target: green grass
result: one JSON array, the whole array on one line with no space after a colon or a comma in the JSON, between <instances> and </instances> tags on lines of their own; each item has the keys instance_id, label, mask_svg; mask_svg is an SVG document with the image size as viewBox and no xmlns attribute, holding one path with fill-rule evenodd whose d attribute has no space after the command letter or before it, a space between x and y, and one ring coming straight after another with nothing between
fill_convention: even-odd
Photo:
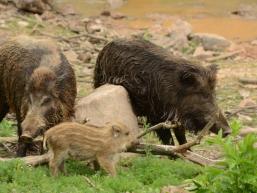
<instances>
[{"instance_id":1,"label":"green grass","mask_svg":"<svg viewBox=\"0 0 257 193\"><path fill-rule=\"evenodd\" d=\"M151 156L146 157L140 157L131 159L127 159L119 164L117 177L112 177L108 176L102 171L94 172L80 162L74 161L68 161L67 166L68 176L60 176L56 178L50 176L48 168L49 167L43 166L36 168L29 167L18 161L14 161L6 163L0 162L0 192L5 193L16 192L23 193L60 193L58 192L67 193L80 193L85 192L90 193L96 192L113 193L130 192L141 193L145 192L150 193L159 192L161 187L168 185L177 185L183 183L184 180L195 177L201 171L200 167L193 164L184 162L180 160L175 161L167 159L162 159ZM87 176L96 186L95 188L90 186L86 181L84 176Z\"/></svg>"},{"instance_id":2,"label":"green grass","mask_svg":"<svg viewBox=\"0 0 257 193\"><path fill-rule=\"evenodd\" d=\"M12 122L10 121L8 121L4 119L0 124L0 137L7 137L15 135L15 130L12 125Z\"/></svg>"}]
</instances>

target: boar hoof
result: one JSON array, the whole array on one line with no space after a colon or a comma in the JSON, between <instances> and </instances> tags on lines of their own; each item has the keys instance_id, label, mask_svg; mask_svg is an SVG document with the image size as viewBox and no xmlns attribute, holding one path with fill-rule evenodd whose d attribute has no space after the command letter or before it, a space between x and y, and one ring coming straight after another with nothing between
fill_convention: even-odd
<instances>
[{"instance_id":1,"label":"boar hoof","mask_svg":"<svg viewBox=\"0 0 257 193\"><path fill-rule=\"evenodd\" d=\"M20 138L21 141L25 143L32 143L33 139L31 135L27 134L23 134Z\"/></svg>"}]
</instances>

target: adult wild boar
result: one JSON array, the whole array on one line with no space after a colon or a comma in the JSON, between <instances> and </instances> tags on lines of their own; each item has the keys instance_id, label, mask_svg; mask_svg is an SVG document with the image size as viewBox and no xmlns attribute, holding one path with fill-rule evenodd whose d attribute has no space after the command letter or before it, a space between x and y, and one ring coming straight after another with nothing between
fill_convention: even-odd
<instances>
[{"instance_id":1,"label":"adult wild boar","mask_svg":"<svg viewBox=\"0 0 257 193\"><path fill-rule=\"evenodd\" d=\"M76 92L76 84L74 72L71 66L63 54L58 50L57 46L50 41L46 40L39 40L23 36L19 36L8 41L0 47L0 122L8 112L15 112L18 125L18 133L19 139L17 153L18 156L25 156L28 145L32 140L32 139L41 134L47 129L63 121L69 120L73 116L74 112L73 107L75 102Z\"/></svg>"},{"instance_id":2,"label":"adult wild boar","mask_svg":"<svg viewBox=\"0 0 257 193\"><path fill-rule=\"evenodd\" d=\"M182 124L182 126L174 130L175 136L180 144L186 143L185 128L195 132L201 130L204 126L213 116L217 116L216 124L210 130L216 134L220 128L223 128L223 134L226 135L231 132L228 124L218 107L215 98L216 66L212 65L205 67L196 64L187 60L173 56L164 49L145 40L134 39L130 40L120 39L108 43L99 54L96 64L94 75L94 87L96 88L106 83L116 84L124 86L127 90L131 99L135 113L139 116L146 116L149 122L153 124L168 120L178 119ZM170 130L161 129L156 132L158 136L164 144L174 144Z\"/></svg>"}]
</instances>

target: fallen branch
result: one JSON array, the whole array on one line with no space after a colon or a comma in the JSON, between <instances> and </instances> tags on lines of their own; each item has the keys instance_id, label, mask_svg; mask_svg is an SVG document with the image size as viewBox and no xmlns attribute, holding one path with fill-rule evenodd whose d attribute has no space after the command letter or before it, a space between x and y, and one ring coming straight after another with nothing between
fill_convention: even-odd
<instances>
[{"instance_id":1,"label":"fallen branch","mask_svg":"<svg viewBox=\"0 0 257 193\"><path fill-rule=\"evenodd\" d=\"M243 84L257 84L257 80L247 79L242 79L244 78L238 80L238 81Z\"/></svg>"},{"instance_id":2,"label":"fallen branch","mask_svg":"<svg viewBox=\"0 0 257 193\"><path fill-rule=\"evenodd\" d=\"M249 134L257 134L257 128L243 128L245 129L241 129L239 135L239 136L244 137Z\"/></svg>"},{"instance_id":3,"label":"fallen branch","mask_svg":"<svg viewBox=\"0 0 257 193\"><path fill-rule=\"evenodd\" d=\"M0 137L0 144L7 143L17 143L18 139L17 137Z\"/></svg>"},{"instance_id":4,"label":"fallen branch","mask_svg":"<svg viewBox=\"0 0 257 193\"><path fill-rule=\"evenodd\" d=\"M195 140L186 143L175 147L174 150L176 152L180 152L184 150L188 150L191 147L195 145L200 144L201 139L208 133L210 129L215 123L215 119L213 119L209 121L201 131Z\"/></svg>"},{"instance_id":5,"label":"fallen branch","mask_svg":"<svg viewBox=\"0 0 257 193\"><path fill-rule=\"evenodd\" d=\"M91 186L91 187L96 188L96 186L88 177L84 176L85 181Z\"/></svg>"},{"instance_id":6,"label":"fallen branch","mask_svg":"<svg viewBox=\"0 0 257 193\"><path fill-rule=\"evenodd\" d=\"M70 39L74 39L83 37L87 37L95 39L106 42L107 42L111 41L109 40L108 39L101 36L98 36L86 33L81 33L83 34L75 35L68 38Z\"/></svg>"},{"instance_id":7,"label":"fallen branch","mask_svg":"<svg viewBox=\"0 0 257 193\"><path fill-rule=\"evenodd\" d=\"M0 158L0 161L7 161L20 160L24 162L26 162L24 163L30 166L36 166L41 165L47 163L48 163L49 159L49 155L47 152L46 154L34 156L29 156L21 158Z\"/></svg>"},{"instance_id":8,"label":"fallen branch","mask_svg":"<svg viewBox=\"0 0 257 193\"><path fill-rule=\"evenodd\" d=\"M40 30L35 30L35 32L43 36L45 36L58 40L63 41L69 43L79 43L79 42L72 40L69 39L61 36L58 36L51 34L39 31Z\"/></svg>"},{"instance_id":9,"label":"fallen branch","mask_svg":"<svg viewBox=\"0 0 257 193\"><path fill-rule=\"evenodd\" d=\"M0 144L7 143L17 143L18 141L18 137L0 137ZM42 137L41 136L36 138L32 141L35 143L40 142L42 141Z\"/></svg>"},{"instance_id":10,"label":"fallen branch","mask_svg":"<svg viewBox=\"0 0 257 193\"><path fill-rule=\"evenodd\" d=\"M167 129L171 129L175 128L179 126L179 123L171 124L170 124L166 122L161 122L163 123L160 123L149 128L145 131L138 135L137 139L138 137L138 139L153 131L163 128Z\"/></svg>"},{"instance_id":11,"label":"fallen branch","mask_svg":"<svg viewBox=\"0 0 257 193\"><path fill-rule=\"evenodd\" d=\"M232 112L228 112L230 113L226 115L228 116L225 117L230 118L238 113L243 111L247 109L257 109L257 105L250 105L252 106L248 106L242 107Z\"/></svg>"},{"instance_id":12,"label":"fallen branch","mask_svg":"<svg viewBox=\"0 0 257 193\"><path fill-rule=\"evenodd\" d=\"M188 151L184 152L183 154L181 153L176 152L177 150L176 146L164 145L158 145L141 143L132 148L128 149L129 152L141 154L146 154L146 152L149 152L154 155L160 155L173 156L181 158L185 160L188 160L192 162L196 163L203 166L210 165L214 165L222 160L212 160L204 157L198 154Z\"/></svg>"},{"instance_id":13,"label":"fallen branch","mask_svg":"<svg viewBox=\"0 0 257 193\"><path fill-rule=\"evenodd\" d=\"M218 60L226 59L234 56L242 52L241 50L239 51L232 52L230 53L226 53L222 55L214 57L208 58L205 60L209 62L214 62Z\"/></svg>"}]
</instances>

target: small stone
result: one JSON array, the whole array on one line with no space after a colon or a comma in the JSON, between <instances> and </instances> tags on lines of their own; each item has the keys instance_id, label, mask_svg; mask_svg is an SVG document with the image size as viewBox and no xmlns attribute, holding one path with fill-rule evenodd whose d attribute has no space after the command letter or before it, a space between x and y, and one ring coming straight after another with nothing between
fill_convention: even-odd
<instances>
[{"instance_id":1,"label":"small stone","mask_svg":"<svg viewBox=\"0 0 257 193\"><path fill-rule=\"evenodd\" d=\"M92 67L91 69L87 67L85 67L85 69L84 67L82 71L83 73L84 74L88 76L93 75L93 71Z\"/></svg>"},{"instance_id":2,"label":"small stone","mask_svg":"<svg viewBox=\"0 0 257 193\"><path fill-rule=\"evenodd\" d=\"M252 45L257 46L257 40L255 40L251 42Z\"/></svg>"},{"instance_id":3,"label":"small stone","mask_svg":"<svg viewBox=\"0 0 257 193\"><path fill-rule=\"evenodd\" d=\"M72 50L67 50L69 51L65 51L64 54L68 60L68 61L73 62L77 62L78 60L78 55Z\"/></svg>"},{"instance_id":4,"label":"small stone","mask_svg":"<svg viewBox=\"0 0 257 193\"><path fill-rule=\"evenodd\" d=\"M188 191L180 187L172 186L166 186L162 188L160 192L161 193L190 193Z\"/></svg>"},{"instance_id":5,"label":"small stone","mask_svg":"<svg viewBox=\"0 0 257 193\"><path fill-rule=\"evenodd\" d=\"M189 39L196 42L201 44L205 50L219 51L223 51L231 45L231 42L223 37L215 34L203 33L194 33L189 35Z\"/></svg>"},{"instance_id":6,"label":"small stone","mask_svg":"<svg viewBox=\"0 0 257 193\"><path fill-rule=\"evenodd\" d=\"M121 13L115 13L111 15L112 18L116 20L123 19L127 17L127 16Z\"/></svg>"},{"instance_id":7,"label":"small stone","mask_svg":"<svg viewBox=\"0 0 257 193\"><path fill-rule=\"evenodd\" d=\"M203 47L201 46L200 46L196 48L193 54L193 57L195 57L199 59L205 59L209 57L213 56L213 52L211 51L205 51Z\"/></svg>"},{"instance_id":8,"label":"small stone","mask_svg":"<svg viewBox=\"0 0 257 193\"><path fill-rule=\"evenodd\" d=\"M101 12L101 15L104 16L108 17L111 16L111 12L107 10L105 10Z\"/></svg>"},{"instance_id":9,"label":"small stone","mask_svg":"<svg viewBox=\"0 0 257 193\"><path fill-rule=\"evenodd\" d=\"M243 108L249 106L255 106L256 104L257 103L253 100L249 98L245 98L247 99L242 100L239 105L239 107Z\"/></svg>"},{"instance_id":10,"label":"small stone","mask_svg":"<svg viewBox=\"0 0 257 193\"><path fill-rule=\"evenodd\" d=\"M29 23L25 21L18 21L17 24L21 27L28 27L29 25Z\"/></svg>"},{"instance_id":11,"label":"small stone","mask_svg":"<svg viewBox=\"0 0 257 193\"><path fill-rule=\"evenodd\" d=\"M167 36L170 37L170 38L173 43L172 43L174 48L179 49L181 49L188 46L188 40L187 36L192 33L192 25L187 22L179 19L177 20L176 20Z\"/></svg>"},{"instance_id":12,"label":"small stone","mask_svg":"<svg viewBox=\"0 0 257 193\"><path fill-rule=\"evenodd\" d=\"M78 59L85 63L89 63L90 62L92 57L91 54L87 53L81 53L78 55Z\"/></svg>"}]
</instances>

